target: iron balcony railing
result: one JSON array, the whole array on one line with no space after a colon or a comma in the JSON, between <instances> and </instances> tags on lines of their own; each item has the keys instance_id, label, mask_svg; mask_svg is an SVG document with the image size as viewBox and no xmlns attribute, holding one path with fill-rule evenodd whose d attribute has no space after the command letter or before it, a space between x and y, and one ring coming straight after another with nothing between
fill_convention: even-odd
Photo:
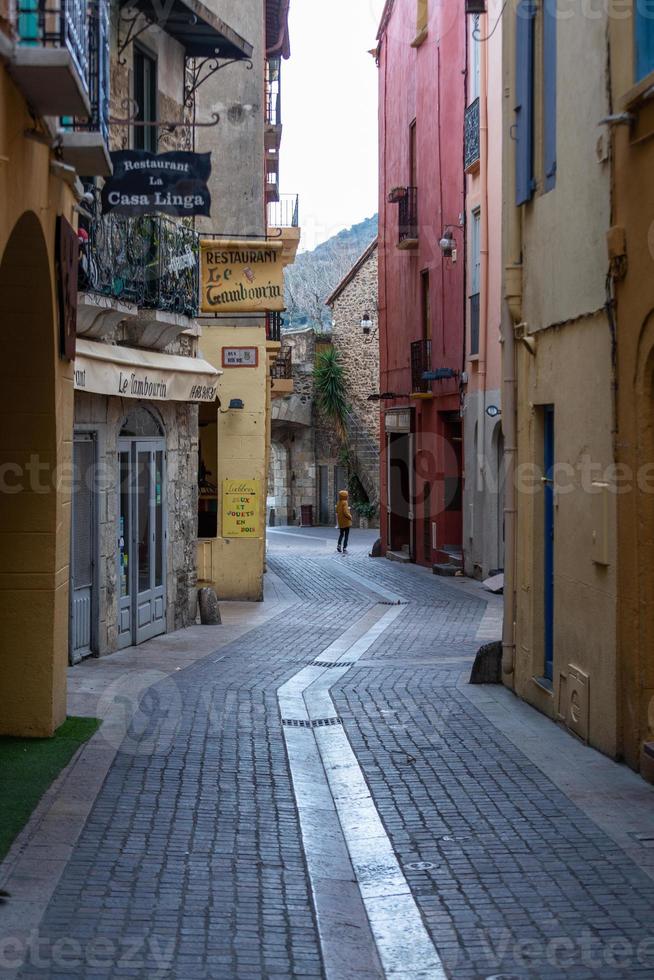
<instances>
[{"instance_id":1,"label":"iron balcony railing","mask_svg":"<svg viewBox=\"0 0 654 980\"><path fill-rule=\"evenodd\" d=\"M281 194L277 202L271 202L268 206L268 227L299 227L299 195L285 194Z\"/></svg>"},{"instance_id":2,"label":"iron balcony railing","mask_svg":"<svg viewBox=\"0 0 654 980\"><path fill-rule=\"evenodd\" d=\"M465 109L464 128L464 164L466 171L475 166L480 161L480 106L479 97Z\"/></svg>"},{"instance_id":3,"label":"iron balcony railing","mask_svg":"<svg viewBox=\"0 0 654 980\"><path fill-rule=\"evenodd\" d=\"M64 129L73 131L100 132L107 145L109 141L109 103L110 85L109 62L109 0L92 0L90 5L89 24L89 95L91 107L91 114L88 120L72 119L68 117L62 118L62 125Z\"/></svg>"},{"instance_id":4,"label":"iron balcony railing","mask_svg":"<svg viewBox=\"0 0 654 980\"><path fill-rule=\"evenodd\" d=\"M199 235L192 229L165 217L148 215L135 217L110 214L89 219L80 219L80 255L79 288L135 304L144 308L152 308L193 317L198 314L199 280Z\"/></svg>"},{"instance_id":5,"label":"iron balcony railing","mask_svg":"<svg viewBox=\"0 0 654 980\"><path fill-rule=\"evenodd\" d=\"M282 315L281 312L266 312L266 339L270 341L277 342L281 342Z\"/></svg>"},{"instance_id":6,"label":"iron balcony railing","mask_svg":"<svg viewBox=\"0 0 654 980\"><path fill-rule=\"evenodd\" d=\"M418 238L418 212L417 187L407 187L405 192L399 199L399 243L409 240L414 240Z\"/></svg>"},{"instance_id":7,"label":"iron balcony railing","mask_svg":"<svg viewBox=\"0 0 654 980\"><path fill-rule=\"evenodd\" d=\"M276 58L266 61L266 83L265 87L266 95L266 125L276 127L281 125L281 59Z\"/></svg>"},{"instance_id":8,"label":"iron balcony railing","mask_svg":"<svg viewBox=\"0 0 654 980\"><path fill-rule=\"evenodd\" d=\"M275 360L271 366L270 371L272 379L292 379L293 375L292 366L292 349L289 345L281 348L278 352Z\"/></svg>"},{"instance_id":9,"label":"iron balcony railing","mask_svg":"<svg viewBox=\"0 0 654 980\"><path fill-rule=\"evenodd\" d=\"M18 0L16 8L17 20L18 44L22 46L57 48L65 48L69 51L78 72L87 90L89 89L89 65L90 29L89 6L87 0Z\"/></svg>"},{"instance_id":10,"label":"iron balcony railing","mask_svg":"<svg viewBox=\"0 0 654 980\"><path fill-rule=\"evenodd\" d=\"M470 296L470 355L479 355L479 350L480 311L480 294L476 293Z\"/></svg>"},{"instance_id":11,"label":"iron balcony railing","mask_svg":"<svg viewBox=\"0 0 654 980\"><path fill-rule=\"evenodd\" d=\"M411 384L413 393L429 393L431 390L430 381L423 379L423 373L431 371L431 340L427 339L411 342Z\"/></svg>"}]
</instances>

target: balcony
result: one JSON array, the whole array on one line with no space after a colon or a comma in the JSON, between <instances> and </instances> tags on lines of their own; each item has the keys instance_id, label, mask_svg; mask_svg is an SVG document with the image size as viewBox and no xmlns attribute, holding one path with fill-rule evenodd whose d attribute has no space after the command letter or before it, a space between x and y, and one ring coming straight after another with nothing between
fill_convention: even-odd
<instances>
[{"instance_id":1,"label":"balcony","mask_svg":"<svg viewBox=\"0 0 654 980\"><path fill-rule=\"evenodd\" d=\"M412 397L424 398L428 398L432 397L431 382L422 378L425 373L431 371L431 340L427 339L411 342L411 391Z\"/></svg>"},{"instance_id":2,"label":"balcony","mask_svg":"<svg viewBox=\"0 0 654 980\"><path fill-rule=\"evenodd\" d=\"M265 144L266 152L273 151L277 152L280 146L282 129L281 112L281 59L275 58L266 61L266 81L265 90L266 94L265 115Z\"/></svg>"},{"instance_id":3,"label":"balcony","mask_svg":"<svg viewBox=\"0 0 654 980\"><path fill-rule=\"evenodd\" d=\"M267 218L268 237L281 239L283 244L282 257L283 266L291 265L295 260L300 241L301 233L299 225L299 196L290 194L279 195L279 200L268 203Z\"/></svg>"},{"instance_id":4,"label":"balcony","mask_svg":"<svg viewBox=\"0 0 654 980\"><path fill-rule=\"evenodd\" d=\"M78 333L91 337L104 337L115 325L117 320L129 320L130 339L143 346L161 349L192 326L191 319L197 315L199 291L199 256L198 235L193 229L161 216L127 216L110 214L80 221L81 232L79 284L84 312L79 319Z\"/></svg>"},{"instance_id":5,"label":"balcony","mask_svg":"<svg viewBox=\"0 0 654 980\"><path fill-rule=\"evenodd\" d=\"M271 366L270 371L272 382L272 397L279 397L293 393L294 387L292 360L292 348L287 346L281 348Z\"/></svg>"},{"instance_id":6,"label":"balcony","mask_svg":"<svg viewBox=\"0 0 654 980\"><path fill-rule=\"evenodd\" d=\"M90 7L89 54L89 79L90 115L88 120L72 119L66 117L62 119L61 144L63 162L74 167L79 174L86 177L95 176L107 177L113 172L108 148L109 144L109 6L107 0L94 0Z\"/></svg>"},{"instance_id":7,"label":"balcony","mask_svg":"<svg viewBox=\"0 0 654 980\"><path fill-rule=\"evenodd\" d=\"M10 67L11 74L35 114L39 116L67 116L87 118L90 113L89 57L90 53L90 27L89 4L84 0L18 0L16 8L16 44Z\"/></svg>"},{"instance_id":8,"label":"balcony","mask_svg":"<svg viewBox=\"0 0 654 980\"><path fill-rule=\"evenodd\" d=\"M478 98L466 108L464 122L464 168L467 173L473 172L479 167L480 159L480 105L479 98Z\"/></svg>"},{"instance_id":9,"label":"balcony","mask_svg":"<svg viewBox=\"0 0 654 980\"><path fill-rule=\"evenodd\" d=\"M398 217L398 247L402 249L409 249L418 247L418 196L416 187L407 187L397 201L399 206Z\"/></svg>"}]
</instances>

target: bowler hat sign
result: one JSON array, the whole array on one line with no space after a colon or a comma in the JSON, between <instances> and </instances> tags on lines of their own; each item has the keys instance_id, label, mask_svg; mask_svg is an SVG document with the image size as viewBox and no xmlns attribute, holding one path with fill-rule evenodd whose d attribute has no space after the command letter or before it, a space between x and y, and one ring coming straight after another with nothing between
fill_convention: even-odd
<instances>
[{"instance_id":1,"label":"bowler hat sign","mask_svg":"<svg viewBox=\"0 0 654 980\"><path fill-rule=\"evenodd\" d=\"M112 152L113 174L105 183L102 189L102 213L113 212L134 215L156 212L177 216L210 215L211 198L207 183L211 173L211 154L180 151L157 154L142 150L123 150Z\"/></svg>"}]
</instances>

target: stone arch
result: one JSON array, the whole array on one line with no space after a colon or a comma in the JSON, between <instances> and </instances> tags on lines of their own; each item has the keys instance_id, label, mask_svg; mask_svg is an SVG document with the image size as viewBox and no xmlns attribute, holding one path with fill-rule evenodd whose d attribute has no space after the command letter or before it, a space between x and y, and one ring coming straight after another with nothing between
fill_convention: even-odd
<instances>
[{"instance_id":1,"label":"stone arch","mask_svg":"<svg viewBox=\"0 0 654 980\"><path fill-rule=\"evenodd\" d=\"M165 437L165 427L160 414L153 406L140 403L136 403L129 410L122 420L120 435L124 437L156 438Z\"/></svg>"},{"instance_id":2,"label":"stone arch","mask_svg":"<svg viewBox=\"0 0 654 980\"><path fill-rule=\"evenodd\" d=\"M64 441L57 429L69 420L72 434L72 385L58 386L56 336L50 260L41 225L34 212L25 212L16 223L6 245L0 265L0 322L2 326L3 353L0 365L0 548L2 575L0 579L0 693L0 733L40 736L50 735L65 717L68 615L69 494L61 489L61 479L71 458L71 435Z\"/></svg>"}]
</instances>

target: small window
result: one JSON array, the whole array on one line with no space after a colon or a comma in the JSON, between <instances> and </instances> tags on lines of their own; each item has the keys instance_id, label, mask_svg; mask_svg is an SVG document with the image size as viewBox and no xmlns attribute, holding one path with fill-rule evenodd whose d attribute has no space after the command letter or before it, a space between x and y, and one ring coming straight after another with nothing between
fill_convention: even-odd
<instances>
[{"instance_id":1,"label":"small window","mask_svg":"<svg viewBox=\"0 0 654 980\"><path fill-rule=\"evenodd\" d=\"M421 303L422 333L423 339L431 339L431 314L430 291L430 284L429 271L425 270L421 272Z\"/></svg>"},{"instance_id":2,"label":"small window","mask_svg":"<svg viewBox=\"0 0 654 980\"><path fill-rule=\"evenodd\" d=\"M136 121L146 123L155 122L157 117L157 64L155 59L139 47L135 45L134 52L134 98L138 107ZM134 126L134 148L146 150L156 154L158 146L158 134L157 127L153 125Z\"/></svg>"},{"instance_id":3,"label":"small window","mask_svg":"<svg viewBox=\"0 0 654 980\"><path fill-rule=\"evenodd\" d=\"M480 95L480 44L479 40L480 34L480 15L477 14L470 18L471 25L469 43L469 65L470 81L469 104L472 104Z\"/></svg>"},{"instance_id":4,"label":"small window","mask_svg":"<svg viewBox=\"0 0 654 980\"><path fill-rule=\"evenodd\" d=\"M480 301L480 248L481 214L480 209L475 209L471 214L470 251L470 356L476 356L479 352Z\"/></svg>"},{"instance_id":5,"label":"small window","mask_svg":"<svg viewBox=\"0 0 654 980\"><path fill-rule=\"evenodd\" d=\"M410 123L409 132L409 178L411 187L417 187L417 136L416 121L415 119Z\"/></svg>"},{"instance_id":6,"label":"small window","mask_svg":"<svg viewBox=\"0 0 654 980\"><path fill-rule=\"evenodd\" d=\"M635 20L635 81L639 81L654 71L654 17L649 5L641 0L635 0L634 5Z\"/></svg>"}]
</instances>

